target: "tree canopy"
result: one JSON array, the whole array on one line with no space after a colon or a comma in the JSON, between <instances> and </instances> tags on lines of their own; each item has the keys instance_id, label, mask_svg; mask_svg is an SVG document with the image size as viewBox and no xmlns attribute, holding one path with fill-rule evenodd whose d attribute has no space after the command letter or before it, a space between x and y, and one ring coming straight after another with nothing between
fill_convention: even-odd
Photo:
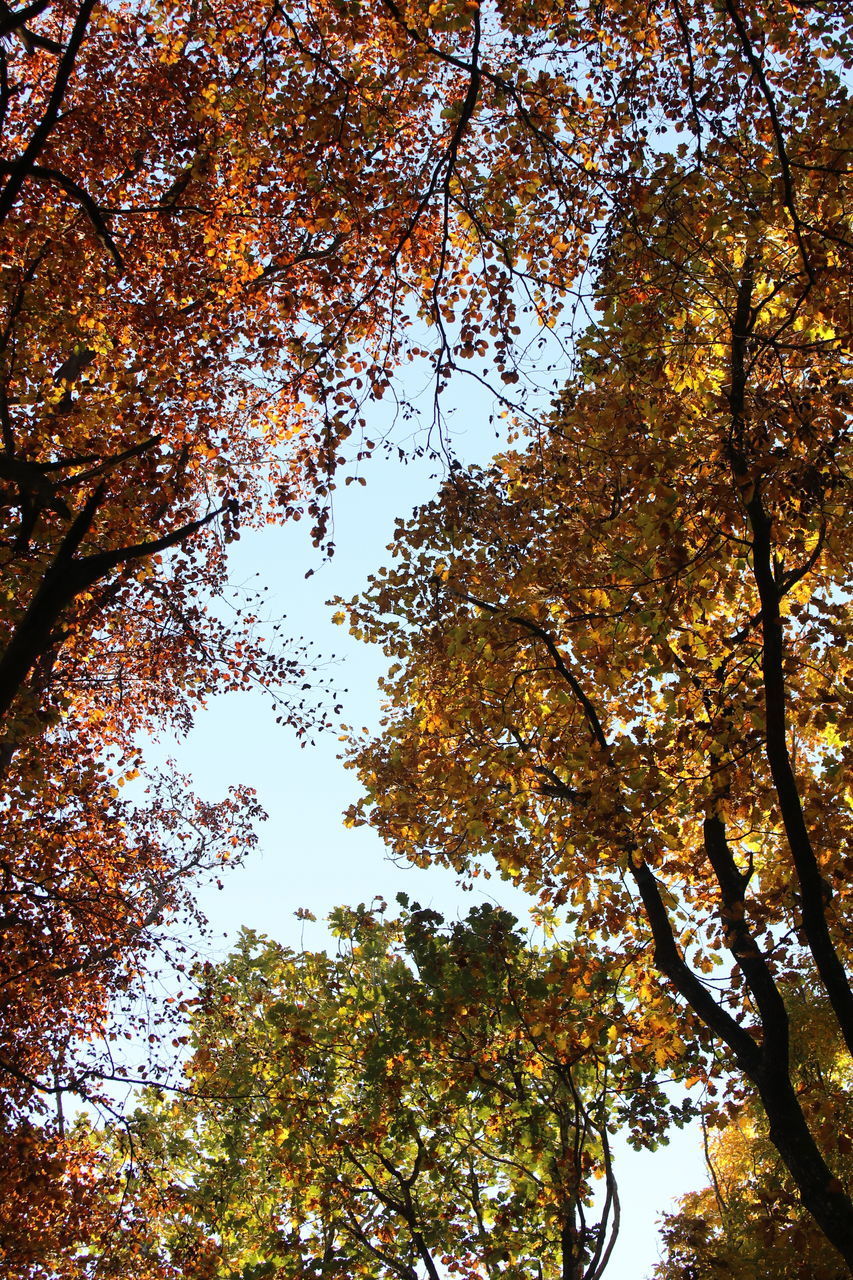
<instances>
[{"instance_id":1,"label":"tree canopy","mask_svg":"<svg viewBox=\"0 0 853 1280\"><path fill-rule=\"evenodd\" d=\"M381 909L341 909L331 917L339 952L293 952L247 931L230 959L206 970L191 1023L191 1050L183 1085L170 1095L154 1094L131 1119L120 1149L134 1162L133 1186L158 1176L175 1209L161 1228L160 1246L167 1258L178 1253L189 1276L187 1235L203 1260L213 1250L218 1274L349 1277L527 1277L593 1280L603 1274L618 1226L619 1204L607 1130L620 1121L630 1126L636 1143L653 1144L679 1111L655 1083L655 1067L635 1013L622 1002L620 966L583 950L526 943L508 912L482 906L449 927L436 912L415 906L394 920ZM613 1052L614 1025L632 1046L631 1054Z\"/></svg>"},{"instance_id":2,"label":"tree canopy","mask_svg":"<svg viewBox=\"0 0 853 1280\"><path fill-rule=\"evenodd\" d=\"M848 464L850 270L846 182L835 134L806 113L801 122L797 219L776 202L779 175L761 164L748 131L705 147L714 181L686 155L663 155L648 172L647 194L602 252L595 299L604 316L579 339L580 366L540 430L490 465L452 474L439 498L397 531L394 562L348 610L355 631L383 644L392 663L385 730L354 759L368 792L350 819L372 821L393 850L421 862L443 861L463 872L492 864L550 902L571 903L575 923L647 958L638 993L662 981L687 1005L683 1030L702 1022L760 1094L774 1142L823 1229L851 1262L853 1211L818 1148L795 1095L789 1068L788 1015L780 983L813 964L849 1049L853 1047L853 997L847 977L850 810L847 786L851 680L845 649L850 543Z\"/></svg>"},{"instance_id":3,"label":"tree canopy","mask_svg":"<svg viewBox=\"0 0 853 1280\"><path fill-rule=\"evenodd\" d=\"M299 645L269 648L254 605L226 598L227 548L242 526L309 517L315 541L329 549L334 485L415 413L402 369L422 367L431 376L438 433L446 384L462 373L489 386L526 439L489 466L452 471L441 497L397 537L401 560L352 611L354 629L385 644L393 661L388 732L359 756L370 799L361 809L399 853L477 871L484 859L575 914L575 924L629 955L637 999L647 1006L658 1066L693 1056L700 1074L711 1037L758 1092L785 1165L828 1237L853 1262L853 1211L792 1088L785 984L808 964L853 1047L846 911L849 881L847 587L850 262L850 17L841 0L661 0L661 4L336 0L282 7L276 0L37 1L0 14L0 504L0 698L2 1002L0 1044L8 1153L43 1142L43 1167L64 1158L63 1094L87 1097L112 1066L102 1049L111 1002L133 988L163 926L192 908L192 880L251 846L258 807L245 789L209 805L171 776L122 793L142 766L140 735L172 723L185 728L210 693L261 684L303 737L332 718Z\"/></svg>"}]
</instances>

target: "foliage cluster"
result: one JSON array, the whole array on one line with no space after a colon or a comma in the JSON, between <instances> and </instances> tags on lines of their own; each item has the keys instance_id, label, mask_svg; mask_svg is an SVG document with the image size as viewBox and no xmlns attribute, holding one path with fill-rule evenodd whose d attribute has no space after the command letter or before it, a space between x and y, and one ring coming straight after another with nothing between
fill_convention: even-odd
<instances>
[{"instance_id":1,"label":"foliage cluster","mask_svg":"<svg viewBox=\"0 0 853 1280\"><path fill-rule=\"evenodd\" d=\"M193 1017L185 1086L176 1096L151 1095L130 1122L120 1150L149 1176L157 1170L176 1206L162 1232L166 1257L189 1256L188 1234L205 1260L215 1251L219 1273L379 1278L451 1275L516 1279L535 1273L593 1280L603 1273L618 1225L619 1205L607 1129L618 1121L631 1127L637 1142L654 1143L679 1112L659 1087L640 1018L622 1003L620 965L577 948L531 946L517 931L515 919L498 909L483 906L449 927L436 912L415 906L396 919L385 919L384 909L341 909L330 918L339 953L291 951L246 931L228 962L208 967ZM616 1039L632 1048L620 1054Z\"/></svg>"}]
</instances>

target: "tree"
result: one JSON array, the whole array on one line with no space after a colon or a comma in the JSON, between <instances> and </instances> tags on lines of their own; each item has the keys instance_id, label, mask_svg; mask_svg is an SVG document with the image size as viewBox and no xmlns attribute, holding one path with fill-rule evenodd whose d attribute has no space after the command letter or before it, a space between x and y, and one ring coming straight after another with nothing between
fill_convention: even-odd
<instances>
[{"instance_id":1,"label":"tree","mask_svg":"<svg viewBox=\"0 0 853 1280\"><path fill-rule=\"evenodd\" d=\"M665 1259L656 1273L660 1280L701 1280L725 1275L750 1280L802 1277L806 1280L832 1280L840 1274L837 1255L805 1212L767 1134L765 1119L752 1101L731 1107L723 1125L708 1141L708 1161L712 1184L683 1198L677 1212L666 1217L664 1225ZM815 1001L813 991L803 982L796 991L787 993L792 1017L792 1053L797 1088L807 1112L841 1171L850 1176L850 1064L826 1001Z\"/></svg>"},{"instance_id":2,"label":"tree","mask_svg":"<svg viewBox=\"0 0 853 1280\"><path fill-rule=\"evenodd\" d=\"M0 710L26 691L34 701L74 616L89 637L106 611L125 618L135 610L134 584L156 554L188 541L218 515L230 529L239 503L245 519L295 515L303 498L323 531L323 512L346 439L363 428L360 400L382 396L396 363L423 350L411 323L419 317L438 331L432 357L443 382L457 359L482 360L492 339L496 368L511 386L520 378L511 353L522 287L539 322L550 325L587 265L595 227L630 225L642 192L650 124L693 142L697 170L715 176L715 139L735 125L747 134L754 163L781 171L783 201L768 187L772 208L789 216L803 254L806 234L833 243L833 221L803 222L784 133L807 95L813 133L840 118L837 67L848 55L845 26L832 4L773 13L766 60L751 43L750 24L734 7L672 6L650 20L644 7L566 11L564 6L499 5L487 22L468 0L401 9L391 0L293 11L236 4L95 8L37 1L2 20L13 41L3 52L2 104L5 185L0 210L7 242L3 476L8 485L9 635L0 671ZM221 583L221 554L211 545L188 568L196 590Z\"/></svg>"},{"instance_id":3,"label":"tree","mask_svg":"<svg viewBox=\"0 0 853 1280\"><path fill-rule=\"evenodd\" d=\"M791 1076L785 982L807 963L814 968L849 1050L853 1047L853 997L847 977L850 815L846 785L853 680L845 650L849 621L849 257L846 93L838 89L829 135L808 115L790 144L799 175L797 220L778 209L778 181L753 144L751 123L705 149L713 184L683 156L663 155L649 171L631 228L610 240L601 257L598 305L605 315L580 342L580 371L526 447L449 479L439 498L396 534L397 560L349 610L354 631L383 644L391 661L385 731L355 761L368 792L350 820L373 822L395 853L468 871L490 862L550 902L571 903L576 927L634 951L639 995L657 981L683 1001L682 1036L691 1041L698 1021L761 1099L771 1136L805 1203L850 1266L853 1261L853 1208L804 1116Z\"/></svg>"},{"instance_id":4,"label":"tree","mask_svg":"<svg viewBox=\"0 0 853 1280\"><path fill-rule=\"evenodd\" d=\"M0 17L0 227L4 263L0 289L0 545L4 590L0 612L0 767L5 821L11 828L0 890L10 1005L7 1051L25 1022L55 1066L78 1036L99 1035L116 974L136 969L151 928L169 915L172 890L199 860L152 840L160 816L117 804L113 788L140 767L139 734L173 723L184 729L205 696L258 682L273 690L283 717L304 735L324 715L289 690L314 678L303 654L270 655L257 633L256 608L225 612L226 551L240 521L260 523L311 513L320 540L337 469L347 452L369 453L361 402L384 394L395 364L421 350L415 316L446 320L452 306L463 307L459 344L483 354L471 331L491 297L501 352L515 320L511 265L496 247L519 202L506 196L509 159L514 180L534 172L547 152L564 194L574 165L554 137L574 98L554 85L545 116L519 62L500 120L484 118L469 156L462 147L478 102L505 97L504 81L479 84L478 49L500 58L519 36L516 23L481 37L479 11L461 3L435 19L386 6L331 3L282 11L276 3L122 4L37 0ZM56 1073L35 1071L25 1051L3 1074L51 1096ZM460 233L476 202L495 227ZM467 283L475 254L488 260L479 283ZM476 176L476 192L462 197L453 186ZM230 820L228 804L212 820L216 832ZM584 236L559 262L582 257ZM515 152L523 135L533 149L524 160ZM487 154L496 178L481 183Z\"/></svg>"},{"instance_id":5,"label":"tree","mask_svg":"<svg viewBox=\"0 0 853 1280\"><path fill-rule=\"evenodd\" d=\"M620 1118L631 1125L636 1143L654 1143L675 1110L654 1084L635 1018L620 998L618 965L600 965L591 952L527 945L507 912L482 906L454 925L416 904L395 921L365 908L338 910L331 919L340 941L338 955L290 951L246 931L238 949L223 965L208 968L191 1024L192 1055L186 1068L186 1084L173 1095L153 1093L128 1122L136 1173L159 1181L176 1208L162 1235L165 1255L189 1233L217 1243L217 1274L304 1276L437 1277L444 1271L466 1277L530 1276L591 1280L603 1274L618 1225L618 1203L607 1129ZM611 1054L614 1020L633 1043L634 1056ZM591 1208L595 1179L603 1179L603 1193Z\"/></svg>"},{"instance_id":6,"label":"tree","mask_svg":"<svg viewBox=\"0 0 853 1280\"><path fill-rule=\"evenodd\" d=\"M122 1195L122 1182L103 1151L99 1151L81 1125L61 1136L24 1121L0 1148L0 1175L4 1196L4 1210L0 1228L0 1262L9 1280L88 1280L115 1277L124 1280L180 1280L184 1259L177 1253L174 1267L167 1267L155 1256L156 1228L166 1210L161 1193L152 1187L139 1187L132 1199ZM193 1266L200 1263L201 1249L192 1250Z\"/></svg>"},{"instance_id":7,"label":"tree","mask_svg":"<svg viewBox=\"0 0 853 1280\"><path fill-rule=\"evenodd\" d=\"M297 693L314 675L301 652L270 653L258 635L257 606L223 600L226 550L239 521L295 517L306 503L320 522L340 447L357 421L356 379L380 393L396 348L387 322L399 290L387 269L412 263L416 281L430 256L417 241L418 183L395 193L399 156L453 127L419 110L435 74L418 52L400 75L385 34L398 28L391 16L342 4L284 14L275 4L109 5L39 2L3 13L0 58L0 216L4 261L0 301L0 536L4 591L0 622L3 990L0 1063L11 1116L93 1085L92 1062L81 1068L74 1053L81 1040L102 1041L110 1002L139 974L163 924L178 918L194 873L252 845L247 820L259 811L244 790L217 808L180 794L176 779L152 785L153 808L120 801L118 788L140 769L139 735L169 724L184 728L208 694L259 683L272 690L282 716L302 735L326 718Z\"/></svg>"},{"instance_id":8,"label":"tree","mask_svg":"<svg viewBox=\"0 0 853 1280\"><path fill-rule=\"evenodd\" d=\"M688 175L705 192L720 183L743 213L751 190L784 258L792 245L808 308L845 286L844 153L849 133L840 78L850 62L847 8L839 4L632 4L494 3L375 0L287 7L251 0L126 4L38 0L0 15L0 237L0 540L4 591L0 616L3 814L13 828L3 869L4 955L11 956L8 1052L25 1008L51 1011L3 1068L19 1110L54 1094L54 1069L80 1034L99 1038L117 982L138 971L152 928L171 914L170 895L194 867L175 828L112 794L138 765L138 731L189 717L209 693L259 680L282 693L284 717L306 732L312 716L286 689L307 680L302 654L268 660L252 621L230 631L207 601L223 591L226 545L243 522L312 517L317 540L328 539L329 499L343 460L375 447L364 406L388 393L396 366L424 358L439 391L460 364L478 379L488 356L504 398L524 386L531 320L552 330L560 314L583 309L593 245L625 245L632 234L647 255L649 279L670 269L664 217L647 220L647 201L684 201ZM215 817L207 857L242 834L227 804ZM689 157L669 168L654 157L680 146Z\"/></svg>"},{"instance_id":9,"label":"tree","mask_svg":"<svg viewBox=\"0 0 853 1280\"><path fill-rule=\"evenodd\" d=\"M126 1042L144 1077L157 1078L165 1049L169 1059L184 1032L178 1019L139 1000L142 971L182 964L200 925L193 895L201 875L215 875L253 845L259 810L251 792L237 787L225 801L209 805L192 796L179 774L153 780L141 802L122 800L113 780L82 758L74 769L59 754L60 741L49 754L42 748L30 778L13 777L2 816L3 949L0 958L0 1068L3 1074L3 1105L0 1123L0 1178L4 1207L0 1229L0 1265L10 1280L77 1276L72 1257L63 1252L71 1239L108 1237L116 1230L115 1212L107 1202L110 1176L98 1151L71 1132L69 1113L78 1099L115 1109L108 1085L134 1073L122 1048Z\"/></svg>"}]
</instances>

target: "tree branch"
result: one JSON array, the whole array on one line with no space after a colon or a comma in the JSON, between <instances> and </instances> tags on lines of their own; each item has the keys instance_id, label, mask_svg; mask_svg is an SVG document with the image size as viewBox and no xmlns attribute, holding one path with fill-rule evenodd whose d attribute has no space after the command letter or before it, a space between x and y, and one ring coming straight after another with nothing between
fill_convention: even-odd
<instances>
[{"instance_id":1,"label":"tree branch","mask_svg":"<svg viewBox=\"0 0 853 1280\"><path fill-rule=\"evenodd\" d=\"M94 491L70 528L23 617L18 623L0 660L0 717L8 711L37 661L53 642L55 628L64 610L75 597L122 565L151 556L185 541L221 514L224 508L220 508L159 538L92 554L79 559L74 556L91 528L104 496L103 482Z\"/></svg>"},{"instance_id":2,"label":"tree branch","mask_svg":"<svg viewBox=\"0 0 853 1280\"><path fill-rule=\"evenodd\" d=\"M17 11L10 11L4 3L2 7L2 17L0 17L0 38L21 28L29 21L43 12L48 8L52 0L34 0L34 2Z\"/></svg>"},{"instance_id":3,"label":"tree branch","mask_svg":"<svg viewBox=\"0 0 853 1280\"><path fill-rule=\"evenodd\" d=\"M102 212L97 204L85 189L62 172L52 168L33 164L25 173L23 177L51 183L58 186L79 203L89 219L98 237L110 254L120 274L124 274L125 266L119 250L109 230ZM15 174L22 161L10 162L0 160L0 172Z\"/></svg>"},{"instance_id":4,"label":"tree branch","mask_svg":"<svg viewBox=\"0 0 853 1280\"><path fill-rule=\"evenodd\" d=\"M82 0L68 43L58 65L53 87L41 120L34 130L28 144L14 165L14 169L0 195L0 224L6 219L59 117L59 112L70 82L77 56L93 11L98 0Z\"/></svg>"}]
</instances>

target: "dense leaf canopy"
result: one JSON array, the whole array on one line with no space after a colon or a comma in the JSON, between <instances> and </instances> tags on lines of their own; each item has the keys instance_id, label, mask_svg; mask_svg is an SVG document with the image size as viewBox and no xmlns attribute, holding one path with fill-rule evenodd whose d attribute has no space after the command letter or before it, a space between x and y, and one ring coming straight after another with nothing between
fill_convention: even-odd
<instances>
[{"instance_id":1,"label":"dense leaf canopy","mask_svg":"<svg viewBox=\"0 0 853 1280\"><path fill-rule=\"evenodd\" d=\"M132 1119L121 1148L135 1163L134 1187L158 1176L175 1207L160 1229L164 1262L178 1254L190 1276L188 1236L202 1261L216 1253L218 1274L392 1278L530 1276L596 1280L606 1265L619 1212L607 1127L621 1121L630 1125L637 1143L653 1144L678 1110L654 1083L655 1065L635 1014L621 1001L621 966L576 949L527 945L507 913L483 906L449 928L436 913L416 906L394 921L364 907L336 911L330 923L340 939L338 953L293 952L246 932L237 951L221 967L208 967L191 1025L192 1052L184 1084L175 1096L152 1095ZM633 1052L614 1053L614 1025Z\"/></svg>"},{"instance_id":2,"label":"dense leaf canopy","mask_svg":"<svg viewBox=\"0 0 853 1280\"><path fill-rule=\"evenodd\" d=\"M0 14L0 772L2 779L0 1074L7 1099L2 1168L12 1172L22 1143L38 1168L67 1170L10 1189L16 1213L60 1221L44 1188L75 1185L61 1097L90 1094L113 1067L102 1052L110 1002L134 986L163 926L191 908L192 880L251 844L256 805L245 791L210 806L169 777L121 794L140 768L139 735L169 724L184 728L210 693L261 684L300 735L329 718L301 693L313 676L300 648L270 649L253 606L226 600L227 546L245 525L309 517L317 543L330 545L330 502L340 474L394 436L413 411L408 366L430 375L440 443L443 389L461 373L488 384L528 437L489 467L452 473L441 498L398 538L402 560L353 611L354 627L385 644L395 663L387 734L360 756L371 821L407 856L472 869L484 859L575 913L575 922L627 953L661 1067L716 1036L760 1095L787 1167L830 1238L853 1260L851 1213L792 1092L783 986L807 955L851 1047L853 1002L846 979L849 811L843 785L851 680L846 657L850 266L850 18L841 0L662 0L661 4L446 0L119 2L39 0ZM34 1275L36 1243L16 1228L0 1234L8 1274ZM84 1153L80 1187L98 1183ZM542 388L559 396L543 421Z\"/></svg>"},{"instance_id":3,"label":"dense leaf canopy","mask_svg":"<svg viewBox=\"0 0 853 1280\"><path fill-rule=\"evenodd\" d=\"M384 733L354 759L368 792L350 820L373 822L393 850L422 863L438 859L464 872L492 864L550 902L571 903L575 923L647 958L649 985L662 979L725 1046L763 1099L775 1141L809 1206L850 1261L852 1209L811 1138L788 1073L788 1018L780 985L813 963L849 1049L853 1049L853 997L844 971L849 958L850 805L847 777L852 678L845 649L851 543L849 492L850 255L848 179L837 141L850 135L846 95L837 87L817 115L803 114L797 127L797 213L779 207L779 175L764 161L754 122L704 149L702 167L689 155L665 155L649 165L628 226L609 235L601 252L595 302L603 315L579 340L579 368L542 426L490 466L452 474L439 498L396 534L396 560L348 610L355 632L383 644L392 662Z\"/></svg>"}]
</instances>

